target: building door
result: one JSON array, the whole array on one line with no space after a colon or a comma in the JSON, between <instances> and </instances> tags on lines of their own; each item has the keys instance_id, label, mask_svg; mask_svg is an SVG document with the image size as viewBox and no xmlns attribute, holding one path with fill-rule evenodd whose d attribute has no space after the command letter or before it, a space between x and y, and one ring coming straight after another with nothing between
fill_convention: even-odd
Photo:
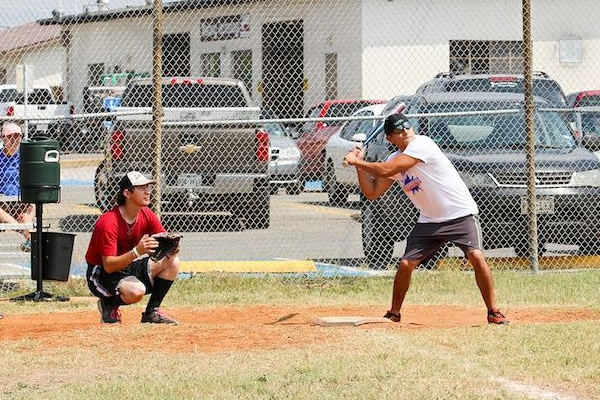
<instances>
[{"instance_id":1,"label":"building door","mask_svg":"<svg viewBox=\"0 0 600 400\"><path fill-rule=\"evenodd\" d=\"M266 23L262 27L262 86L263 106L283 118L297 118L302 117L304 104L303 91L304 74L303 69L303 20Z\"/></svg>"},{"instance_id":2,"label":"building door","mask_svg":"<svg viewBox=\"0 0 600 400\"><path fill-rule=\"evenodd\" d=\"M167 34L163 36L162 55L162 60L163 64L162 73L163 76L190 76L191 67L190 66L190 37L189 33L179 33L177 34Z\"/></svg>"}]
</instances>

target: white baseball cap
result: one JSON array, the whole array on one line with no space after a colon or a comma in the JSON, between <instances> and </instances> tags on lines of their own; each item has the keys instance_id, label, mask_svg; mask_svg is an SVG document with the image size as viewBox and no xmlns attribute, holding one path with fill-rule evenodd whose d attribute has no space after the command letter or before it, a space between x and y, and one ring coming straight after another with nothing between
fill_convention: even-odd
<instances>
[{"instance_id":1,"label":"white baseball cap","mask_svg":"<svg viewBox=\"0 0 600 400\"><path fill-rule=\"evenodd\" d=\"M130 171L122 178L119 184L120 188L123 189L130 187L141 186L149 184L156 184L156 181L148 178L140 172L136 171Z\"/></svg>"}]
</instances>

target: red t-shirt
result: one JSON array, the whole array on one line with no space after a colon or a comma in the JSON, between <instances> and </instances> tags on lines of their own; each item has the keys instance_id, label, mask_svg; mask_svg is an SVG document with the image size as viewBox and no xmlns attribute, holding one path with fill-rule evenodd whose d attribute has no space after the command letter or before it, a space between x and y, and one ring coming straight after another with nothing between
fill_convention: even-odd
<instances>
[{"instance_id":1,"label":"red t-shirt","mask_svg":"<svg viewBox=\"0 0 600 400\"><path fill-rule=\"evenodd\" d=\"M101 256L116 256L121 255L129 251L138 244L144 234L150 235L161 232L165 232L165 230L155 214L147 207L143 207L138 214L136 221L132 227L128 228L126 221L123 219L118 206L116 206L101 216L96 223L85 258L88 263L94 265L102 265L103 261Z\"/></svg>"}]
</instances>

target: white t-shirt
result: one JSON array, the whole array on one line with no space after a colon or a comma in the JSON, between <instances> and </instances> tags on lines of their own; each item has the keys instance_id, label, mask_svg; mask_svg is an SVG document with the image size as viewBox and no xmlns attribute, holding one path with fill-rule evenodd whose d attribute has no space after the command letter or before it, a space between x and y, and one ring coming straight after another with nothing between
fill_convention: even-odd
<instances>
[{"instance_id":1,"label":"white t-shirt","mask_svg":"<svg viewBox=\"0 0 600 400\"><path fill-rule=\"evenodd\" d=\"M427 136L415 135L415 139L411 141L403 152L399 150L389 156L388 160L392 159L401 154L405 154L421 161L409 169L389 178L399 182L403 190L420 212L418 222L422 223L433 222L442 222L473 214L478 214L478 208L467 187L450 161L442 152L438 145Z\"/></svg>"}]
</instances>

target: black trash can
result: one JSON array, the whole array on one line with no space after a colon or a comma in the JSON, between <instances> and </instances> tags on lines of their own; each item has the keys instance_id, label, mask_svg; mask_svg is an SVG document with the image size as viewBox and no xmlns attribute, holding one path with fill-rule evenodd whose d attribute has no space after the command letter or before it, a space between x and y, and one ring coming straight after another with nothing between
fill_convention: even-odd
<instances>
[{"instance_id":1,"label":"black trash can","mask_svg":"<svg viewBox=\"0 0 600 400\"><path fill-rule=\"evenodd\" d=\"M60 196L60 163L59 142L43 136L38 136L22 142L20 146L19 182L20 186L20 201L27 203L55 203L59 202Z\"/></svg>"},{"instance_id":2,"label":"black trash can","mask_svg":"<svg viewBox=\"0 0 600 400\"><path fill-rule=\"evenodd\" d=\"M43 232L42 236L43 248L42 246L43 257L42 268L43 272L42 276L44 280L68 281L72 256L75 235L73 234L54 232ZM31 235L32 240L31 275L32 280L37 280L37 235Z\"/></svg>"}]
</instances>

